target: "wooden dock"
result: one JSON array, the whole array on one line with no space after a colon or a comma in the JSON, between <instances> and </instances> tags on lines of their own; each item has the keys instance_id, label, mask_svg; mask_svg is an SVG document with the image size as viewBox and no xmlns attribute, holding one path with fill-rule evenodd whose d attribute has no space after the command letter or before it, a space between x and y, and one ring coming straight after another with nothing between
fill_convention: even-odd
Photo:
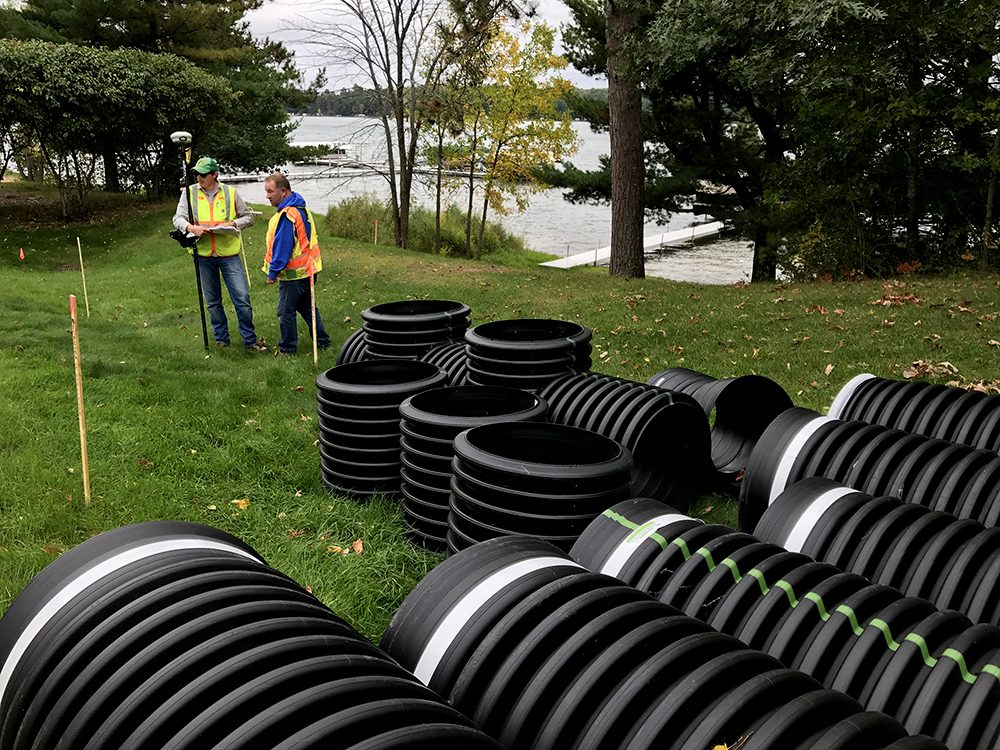
<instances>
[{"instance_id":1,"label":"wooden dock","mask_svg":"<svg viewBox=\"0 0 1000 750\"><path fill-rule=\"evenodd\" d=\"M724 226L722 222L712 222L656 235L651 235L644 238L643 251L647 253L656 252L663 247L715 236L721 232ZM611 248L609 246L541 263L541 266L566 269L587 264L597 265L609 260L611 255Z\"/></svg>"}]
</instances>

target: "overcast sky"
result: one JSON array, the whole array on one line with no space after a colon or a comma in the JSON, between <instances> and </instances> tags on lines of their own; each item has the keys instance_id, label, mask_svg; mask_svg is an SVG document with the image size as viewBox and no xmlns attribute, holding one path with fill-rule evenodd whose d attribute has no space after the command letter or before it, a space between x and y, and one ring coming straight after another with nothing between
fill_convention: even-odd
<instances>
[{"instance_id":1,"label":"overcast sky","mask_svg":"<svg viewBox=\"0 0 1000 750\"><path fill-rule=\"evenodd\" d=\"M295 19L301 23L303 18L308 18L310 10L322 7L335 7L338 0L267 0L260 9L248 13L246 17L250 24L251 32L255 38L269 37L277 41L284 42L287 48L295 52L297 66L306 73L307 80L311 80L317 68L327 67L328 89L339 89L337 72L308 49L296 44L296 32L288 30L288 22ZM559 0L539 0L537 18L558 29L570 20L569 9ZM606 87L606 79L587 77L569 65L564 74L575 86L583 88ZM361 80L357 84L365 86Z\"/></svg>"}]
</instances>

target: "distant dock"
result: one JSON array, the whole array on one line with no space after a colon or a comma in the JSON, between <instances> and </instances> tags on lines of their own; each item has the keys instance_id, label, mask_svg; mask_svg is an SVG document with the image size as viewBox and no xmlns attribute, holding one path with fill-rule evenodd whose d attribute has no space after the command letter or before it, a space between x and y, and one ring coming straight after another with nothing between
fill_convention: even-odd
<instances>
[{"instance_id":1,"label":"distant dock","mask_svg":"<svg viewBox=\"0 0 1000 750\"><path fill-rule=\"evenodd\" d=\"M724 226L722 222L713 222L655 235L651 235L644 238L643 253L652 253L664 247L690 241L716 236L721 233ZM588 264L595 265L608 261L611 256L611 248L608 246L541 263L542 266L565 269Z\"/></svg>"}]
</instances>

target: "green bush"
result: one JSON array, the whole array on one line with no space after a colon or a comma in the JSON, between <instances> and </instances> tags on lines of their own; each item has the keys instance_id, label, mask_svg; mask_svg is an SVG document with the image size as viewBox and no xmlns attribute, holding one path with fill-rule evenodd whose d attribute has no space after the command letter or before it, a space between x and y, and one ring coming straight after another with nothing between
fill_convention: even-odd
<instances>
[{"instance_id":1,"label":"green bush","mask_svg":"<svg viewBox=\"0 0 1000 750\"><path fill-rule=\"evenodd\" d=\"M367 194L343 199L338 204L329 206L326 216L326 230L337 237L365 242L370 242L374 239L376 220L382 225L378 244L393 244L392 219L391 209L374 195Z\"/></svg>"},{"instance_id":2,"label":"green bush","mask_svg":"<svg viewBox=\"0 0 1000 750\"><path fill-rule=\"evenodd\" d=\"M327 210L326 229L336 237L370 242L373 238L376 219L381 224L378 245L394 245L391 210L387 205L372 194L344 199ZM466 257L466 215L459 206L451 205L441 214L441 252L452 257ZM410 212L410 250L429 254L434 252L436 229L435 211L429 208L415 205ZM523 240L510 234L500 225L488 221L483 238L483 256L520 251L524 249ZM474 257L478 244L478 220L474 217L472 229L472 252Z\"/></svg>"}]
</instances>

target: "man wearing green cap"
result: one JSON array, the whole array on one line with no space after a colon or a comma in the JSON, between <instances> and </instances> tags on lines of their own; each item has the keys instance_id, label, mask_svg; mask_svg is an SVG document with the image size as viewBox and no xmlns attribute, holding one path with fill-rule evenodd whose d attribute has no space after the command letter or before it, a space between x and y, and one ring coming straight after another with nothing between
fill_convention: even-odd
<instances>
[{"instance_id":1,"label":"man wearing green cap","mask_svg":"<svg viewBox=\"0 0 1000 750\"><path fill-rule=\"evenodd\" d=\"M218 164L212 157L202 157L193 167L198 183L189 187L193 220L189 221L187 196L182 192L173 220L174 226L199 238L197 245L199 272L217 346L228 346L230 342L228 322L223 306L220 277L224 281L235 309L243 346L252 351L266 353L269 349L258 341L255 331L247 281L239 256L240 244L237 232L253 225L254 217L235 189L218 181Z\"/></svg>"}]
</instances>

